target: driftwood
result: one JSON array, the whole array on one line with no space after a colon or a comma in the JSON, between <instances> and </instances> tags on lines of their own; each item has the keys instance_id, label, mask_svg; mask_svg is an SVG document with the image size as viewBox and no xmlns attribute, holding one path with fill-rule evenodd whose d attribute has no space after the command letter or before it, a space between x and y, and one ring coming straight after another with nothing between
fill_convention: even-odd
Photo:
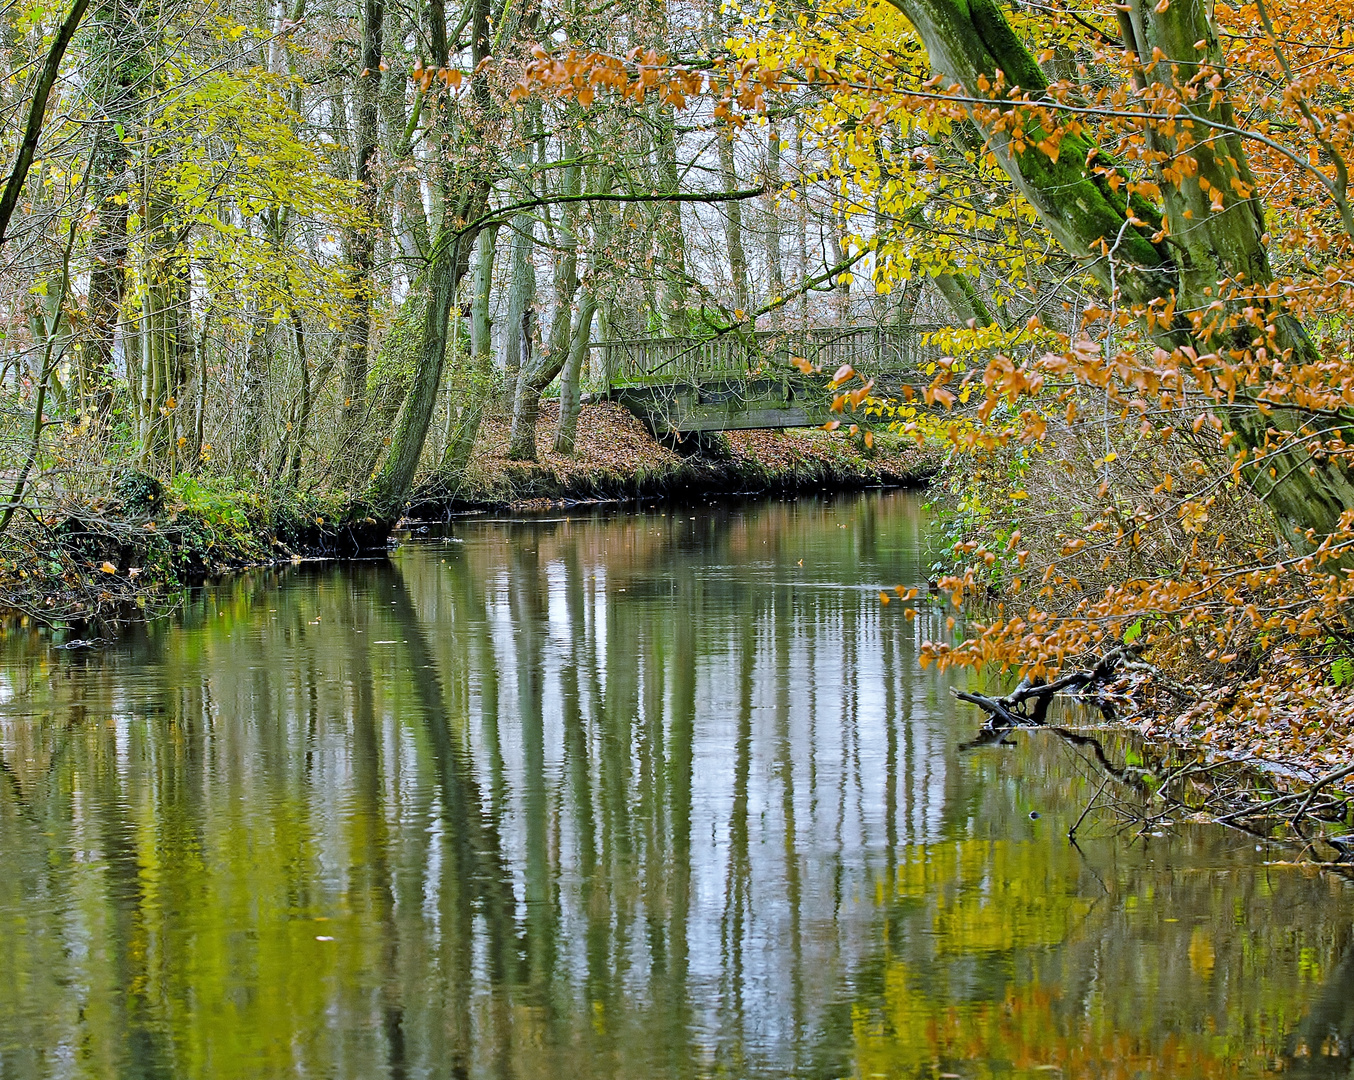
<instances>
[{"instance_id":1,"label":"driftwood","mask_svg":"<svg viewBox=\"0 0 1354 1080\"><path fill-rule=\"evenodd\" d=\"M1088 670L1071 673L1051 682L1026 677L1007 695L996 697L960 691L952 691L957 699L976 705L988 714L988 719L976 739L961 746L961 750L1005 741L1002 736L1009 730L1024 726L1045 726L1049 705L1056 694L1070 691L1079 692L1108 683L1123 668L1149 667L1141 664L1133 650L1126 645L1111 650Z\"/></svg>"},{"instance_id":2,"label":"driftwood","mask_svg":"<svg viewBox=\"0 0 1354 1080\"><path fill-rule=\"evenodd\" d=\"M1132 770L1115 768L1109 761L1098 740L1047 724L1048 708L1055 695L1065 692L1081 693L1107 685L1123 672L1141 671L1150 674L1156 684L1179 699L1190 700L1190 691L1140 660L1132 648L1121 645L1109 651L1089 669L1065 675L1051 682L1026 677L1008 694L998 697L954 690L954 697L981 708L988 715L976 738L960 745L963 751L986 745L1014 745L1004 737L1013 730L1024 727L1046 727L1079 746L1090 746L1105 776L1140 788L1142 777L1126 775ZM1241 763L1221 760L1208 764L1196 761L1179 766L1158 779L1153 795L1174 808L1208 812L1216 823L1253 831L1242 823L1247 819L1286 817L1289 825L1302 837L1300 822L1305 817L1343 818L1348 812L1348 802L1337 795L1318 802L1318 796L1331 786L1354 775L1354 764L1331 770L1300 790L1281 794L1258 802L1250 801L1247 792L1234 788L1211 807L1188 807L1184 801L1167 795L1167 787L1188 777L1197 778L1218 768ZM1354 858L1353 834L1319 837L1339 852L1339 861ZM1070 838L1104 790L1104 785L1069 832ZM1110 703L1102 698L1099 703L1108 720L1114 718Z\"/></svg>"},{"instance_id":3,"label":"driftwood","mask_svg":"<svg viewBox=\"0 0 1354 1080\"><path fill-rule=\"evenodd\" d=\"M1318 793L1327 786L1354 775L1354 764L1326 773L1304 789L1241 808L1218 819L1225 824L1244 818L1275 816L1275 810L1302 800L1297 810L1288 820L1295 825L1313 809L1312 805ZM1343 806L1343 800L1336 800L1336 806ZM1333 845L1343 849L1342 845Z\"/></svg>"}]
</instances>

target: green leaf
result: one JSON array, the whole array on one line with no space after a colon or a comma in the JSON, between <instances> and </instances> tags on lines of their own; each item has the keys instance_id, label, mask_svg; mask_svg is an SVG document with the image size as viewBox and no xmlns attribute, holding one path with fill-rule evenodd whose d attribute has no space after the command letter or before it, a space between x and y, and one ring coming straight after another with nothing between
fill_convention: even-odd
<instances>
[{"instance_id":1,"label":"green leaf","mask_svg":"<svg viewBox=\"0 0 1354 1080\"><path fill-rule=\"evenodd\" d=\"M1123 643L1127 645L1131 644L1141 636L1143 628L1142 619L1140 618L1127 628L1123 636Z\"/></svg>"}]
</instances>

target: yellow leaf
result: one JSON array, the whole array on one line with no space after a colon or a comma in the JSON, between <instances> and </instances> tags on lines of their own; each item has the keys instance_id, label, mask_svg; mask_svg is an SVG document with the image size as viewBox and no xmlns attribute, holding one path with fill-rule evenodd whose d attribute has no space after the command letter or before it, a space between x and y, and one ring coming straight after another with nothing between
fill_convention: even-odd
<instances>
[{"instance_id":1,"label":"yellow leaf","mask_svg":"<svg viewBox=\"0 0 1354 1080\"><path fill-rule=\"evenodd\" d=\"M108 561L104 561L100 568L104 573L111 574L117 574L117 569L115 565Z\"/></svg>"}]
</instances>

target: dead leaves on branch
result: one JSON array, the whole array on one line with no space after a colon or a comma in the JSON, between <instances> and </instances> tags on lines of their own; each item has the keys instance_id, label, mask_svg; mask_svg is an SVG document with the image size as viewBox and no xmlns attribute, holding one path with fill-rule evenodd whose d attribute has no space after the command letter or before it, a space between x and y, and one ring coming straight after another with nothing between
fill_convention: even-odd
<instances>
[{"instance_id":1,"label":"dead leaves on branch","mask_svg":"<svg viewBox=\"0 0 1354 1080\"><path fill-rule=\"evenodd\" d=\"M1354 522L1347 513L1303 552L1271 538L1256 491L1293 483L1306 469L1348 470L1354 450L1346 440L1354 403L1354 360L1342 326L1354 305L1354 238L1344 226L1342 164L1354 142L1346 67L1329 61L1348 49L1328 13L1286 4L1279 16L1303 34L1267 34L1256 7L1218 10L1232 36L1225 58L1204 41L1189 67L1139 63L1106 33L1051 43L1083 50L1099 77L1052 83L1033 92L995 78L966 97L937 76L922 82L914 57L870 60L805 52L792 63L747 59L696 70L654 53L535 52L513 94L552 93L588 106L603 92L634 102L653 95L679 109L697 95L717 102L716 116L735 123L776 95L811 85L824 94L876 95L880 106L864 118L879 125L909 109L945 120L973 119L992 136L988 144L1058 162L1074 152L1093 181L1128 206L1128 224L1159 246L1203 217L1231 212L1265 190L1275 281L1223 280L1204 286L1185 311L1177 294L1136 308L1122 295L1070 315L1075 332L1062 338L1036 321L990 352L941 361L931 377L884 403L848 368L832 376L834 429L875 410L919 443L938 440L976 461L1023 454L1058 461L1063 437L1098 426L1115 444L1068 455L1082 517L1042 518L1045 491L1026 483L1008 501L1030 540L1008 552L1006 539L978 532L955 551L956 571L937 583L956 605L986 597L996 580L1001 600L964 641L928 645L926 658L936 663L995 664L1038 674L1115 643L1136 626L1145 644L1162 650L1180 642L1199 662L1224 668L1284 641L1304 656L1320 642L1347 640L1354 584L1342 564L1354 557ZM1294 356L1289 320L1331 334L1308 356ZM1086 262L1126 259L1116 236L1108 235L1075 256ZM1210 165L1232 137L1252 153L1251 170ZM1272 74L1280 41L1297 59L1286 82ZM1036 36L1047 22L1031 17L1022 31ZM1233 433L1242 425L1256 433L1241 444ZM1179 196L1164 212L1167 191Z\"/></svg>"}]
</instances>

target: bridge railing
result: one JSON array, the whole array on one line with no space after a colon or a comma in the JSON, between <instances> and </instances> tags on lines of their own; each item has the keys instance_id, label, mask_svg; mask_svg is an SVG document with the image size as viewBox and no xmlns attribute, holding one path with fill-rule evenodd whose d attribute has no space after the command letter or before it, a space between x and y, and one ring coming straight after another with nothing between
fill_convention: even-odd
<instances>
[{"instance_id":1,"label":"bridge railing","mask_svg":"<svg viewBox=\"0 0 1354 1080\"><path fill-rule=\"evenodd\" d=\"M865 325L799 328L740 333L731 332L709 338L656 337L592 342L593 370L606 383L694 381L706 377L769 374L791 365L794 357L801 357L830 374L846 363L866 373L912 371L925 361L933 350L923 350L923 335L936 328L928 326L891 326Z\"/></svg>"}]
</instances>

